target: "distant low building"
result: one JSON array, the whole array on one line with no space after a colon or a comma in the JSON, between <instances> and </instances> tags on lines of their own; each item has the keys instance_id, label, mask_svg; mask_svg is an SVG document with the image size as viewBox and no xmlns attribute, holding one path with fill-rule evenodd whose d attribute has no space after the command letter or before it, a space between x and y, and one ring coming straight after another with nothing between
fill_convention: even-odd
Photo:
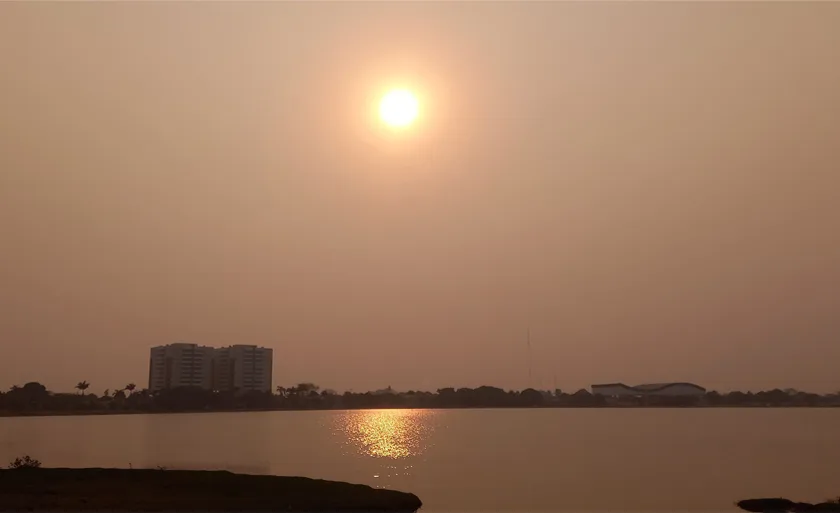
<instances>
[{"instance_id":1,"label":"distant low building","mask_svg":"<svg viewBox=\"0 0 840 513\"><path fill-rule=\"evenodd\" d=\"M591 386L592 394L611 397L636 397L649 396L672 397L695 397L705 395L706 389L695 384L682 382L668 383L647 384L631 386L620 383L596 384Z\"/></svg>"}]
</instances>

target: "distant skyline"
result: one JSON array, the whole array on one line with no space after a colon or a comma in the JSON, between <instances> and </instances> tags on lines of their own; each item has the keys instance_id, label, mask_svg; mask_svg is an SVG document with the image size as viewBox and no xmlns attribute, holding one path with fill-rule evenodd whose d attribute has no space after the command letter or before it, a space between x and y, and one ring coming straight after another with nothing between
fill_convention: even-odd
<instances>
[{"instance_id":1,"label":"distant skyline","mask_svg":"<svg viewBox=\"0 0 840 513\"><path fill-rule=\"evenodd\" d=\"M336 390L417 389L489 385L521 389L529 386L526 329L531 329L534 387L570 390L601 382L695 382L711 390L794 388L823 393L840 390L840 129L840 3L784 2L4 2L0 7L0 377L5 386L36 380L57 391L86 379L96 391L147 381L149 347L181 341L216 346L251 344L274 348L274 384L311 382ZM377 98L393 87L409 87L419 98L422 112L409 131L384 132L375 112Z\"/></svg>"}]
</instances>

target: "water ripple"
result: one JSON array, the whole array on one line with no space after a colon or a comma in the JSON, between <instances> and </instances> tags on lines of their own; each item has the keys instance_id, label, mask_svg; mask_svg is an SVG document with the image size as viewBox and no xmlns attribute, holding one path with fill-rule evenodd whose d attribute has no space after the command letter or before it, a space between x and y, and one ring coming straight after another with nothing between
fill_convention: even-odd
<instances>
[{"instance_id":1,"label":"water ripple","mask_svg":"<svg viewBox=\"0 0 840 513\"><path fill-rule=\"evenodd\" d=\"M344 437L344 445L349 446L361 454L377 458L401 459L421 455L429 446L429 437L434 429L432 418L437 412L427 410L359 410L345 413L336 417L335 429Z\"/></svg>"}]
</instances>

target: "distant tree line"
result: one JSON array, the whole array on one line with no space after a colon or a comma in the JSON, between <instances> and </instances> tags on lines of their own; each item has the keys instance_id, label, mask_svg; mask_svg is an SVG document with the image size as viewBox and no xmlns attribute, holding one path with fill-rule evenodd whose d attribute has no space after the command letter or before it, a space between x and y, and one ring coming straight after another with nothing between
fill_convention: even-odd
<instances>
[{"instance_id":1,"label":"distant tree line","mask_svg":"<svg viewBox=\"0 0 840 513\"><path fill-rule=\"evenodd\" d=\"M389 388L381 391L360 393L323 390L311 383L303 383L290 387L277 387L276 392L218 392L189 387L169 389L153 393L145 389L140 390L133 384L104 391L102 395L87 392L91 385L83 380L76 385L77 393L52 393L41 383L31 382L0 393L0 412L8 414L212 411L261 410L311 410L401 408L505 408L548 407L814 407L840 406L840 393L825 395L778 389L753 393L736 392L722 393L712 391L698 397L657 397L653 396L610 398L593 394L583 389L571 394L560 391L541 391L530 388L520 391L505 390L490 386L474 388L443 388L433 392L414 391L396 392Z\"/></svg>"}]
</instances>

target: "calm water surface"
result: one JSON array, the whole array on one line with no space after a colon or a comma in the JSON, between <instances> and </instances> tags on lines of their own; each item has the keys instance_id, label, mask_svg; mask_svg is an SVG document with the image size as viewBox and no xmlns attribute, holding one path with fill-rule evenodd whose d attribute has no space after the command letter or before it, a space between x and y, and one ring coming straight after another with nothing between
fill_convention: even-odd
<instances>
[{"instance_id":1,"label":"calm water surface","mask_svg":"<svg viewBox=\"0 0 840 513\"><path fill-rule=\"evenodd\" d=\"M734 511L733 500L761 496L785 496L805 500L820 500L840 495L840 409L540 409L536 410L415 410L241 413L19 418L0 418L0 463L28 453L50 466L151 467L225 469L239 472L305 476L354 482L414 492L425 502L424 511L536 511L540 510L629 511Z\"/></svg>"}]
</instances>

